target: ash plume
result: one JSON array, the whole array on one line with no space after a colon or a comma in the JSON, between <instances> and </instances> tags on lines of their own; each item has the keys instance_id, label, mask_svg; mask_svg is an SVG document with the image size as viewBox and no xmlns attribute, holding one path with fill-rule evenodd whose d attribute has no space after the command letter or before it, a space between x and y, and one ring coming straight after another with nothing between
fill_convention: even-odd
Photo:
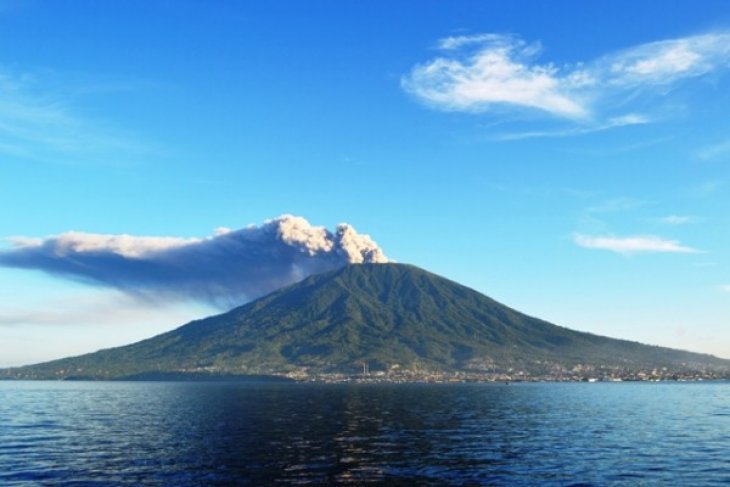
<instances>
[{"instance_id":1,"label":"ash plume","mask_svg":"<svg viewBox=\"0 0 730 487\"><path fill-rule=\"evenodd\" d=\"M17 237L8 239L13 247L0 253L0 266L40 270L53 275L117 289L134 295L170 299L191 298L208 302L221 307L236 305L257 298L283 286L296 282L310 275L334 269L352 263L384 263L390 260L368 235L360 234L349 224L339 224L333 232L321 226L313 226L305 218L289 215L282 215L259 226L253 225L237 230L218 228L214 235L206 238L144 237L73 232L42 238Z\"/></svg>"}]
</instances>

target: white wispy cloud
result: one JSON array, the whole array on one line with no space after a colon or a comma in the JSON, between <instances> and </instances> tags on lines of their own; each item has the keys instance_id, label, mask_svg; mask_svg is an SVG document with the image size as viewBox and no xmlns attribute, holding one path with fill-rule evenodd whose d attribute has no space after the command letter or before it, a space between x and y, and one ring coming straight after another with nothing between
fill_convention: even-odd
<instances>
[{"instance_id":1,"label":"white wispy cloud","mask_svg":"<svg viewBox=\"0 0 730 487\"><path fill-rule=\"evenodd\" d=\"M716 193L724 186L725 182L721 180L714 179L710 180L707 180L693 186L690 190L691 194L697 197L708 197L713 195Z\"/></svg>"},{"instance_id":2,"label":"white wispy cloud","mask_svg":"<svg viewBox=\"0 0 730 487\"><path fill-rule=\"evenodd\" d=\"M540 50L539 45L526 43L513 37L490 34L448 38L440 41L439 46L453 56L437 58L424 64L414 67L410 74L402 78L402 85L404 89L437 108L459 111L487 111L497 104L503 104L536 109L566 118L582 118L588 115L586 109L581 101L567 93L556 68L548 64L536 64L531 61ZM478 46L477 50L464 58L455 53L459 48Z\"/></svg>"},{"instance_id":3,"label":"white wispy cloud","mask_svg":"<svg viewBox=\"0 0 730 487\"><path fill-rule=\"evenodd\" d=\"M606 250L622 254L647 253L695 253L700 252L696 249L680 244L678 241L665 239L657 236L632 236L626 237L604 236L593 236L581 234L576 234L574 237L574 242L581 247L592 249Z\"/></svg>"},{"instance_id":4,"label":"white wispy cloud","mask_svg":"<svg viewBox=\"0 0 730 487\"><path fill-rule=\"evenodd\" d=\"M726 291L724 292L730 293L730 284L728 284L720 286L721 290Z\"/></svg>"},{"instance_id":5,"label":"white wispy cloud","mask_svg":"<svg viewBox=\"0 0 730 487\"><path fill-rule=\"evenodd\" d=\"M80 110L74 108L75 89L55 86L41 76L25 73L14 73L0 67L0 153L15 157L43 162L100 163L115 163L124 155L136 155L150 151L150 147L118 132L104 127L105 123L79 115Z\"/></svg>"},{"instance_id":6,"label":"white wispy cloud","mask_svg":"<svg viewBox=\"0 0 730 487\"><path fill-rule=\"evenodd\" d=\"M697 218L690 216L674 215L670 215L660 219L660 222L665 224L672 225L681 225L688 224L694 222Z\"/></svg>"},{"instance_id":7,"label":"white wispy cloud","mask_svg":"<svg viewBox=\"0 0 730 487\"><path fill-rule=\"evenodd\" d=\"M730 138L722 141L703 147L696 151L695 155L698 159L706 161L713 160L730 155Z\"/></svg>"},{"instance_id":8,"label":"white wispy cloud","mask_svg":"<svg viewBox=\"0 0 730 487\"><path fill-rule=\"evenodd\" d=\"M0 367L17 366L45 361L135 342L169 330L173 327L216 312L215 308L196 302L174 302L144 299L108 289L64 289L59 295L49 296L39 292L21 303L5 299L0 307L0 334L2 338L0 357Z\"/></svg>"},{"instance_id":9,"label":"white wispy cloud","mask_svg":"<svg viewBox=\"0 0 730 487\"><path fill-rule=\"evenodd\" d=\"M629 211L643 206L647 204L647 201L635 198L633 197L621 196L608 199L588 207L586 210L589 213L612 213Z\"/></svg>"},{"instance_id":10,"label":"white wispy cloud","mask_svg":"<svg viewBox=\"0 0 730 487\"><path fill-rule=\"evenodd\" d=\"M650 122L654 118L634 111L622 112L626 100L639 96L654 97L676 83L730 67L730 32L714 32L705 34L644 44L579 63L559 65L548 61L540 62L538 58L542 51L540 43L528 43L515 36L488 33L444 38L436 44L442 55L414 67L401 78L402 89L434 108L448 111L487 112L509 109L530 110L543 113L561 120L578 124L579 128L505 135L503 140L543 136L567 136Z\"/></svg>"},{"instance_id":11,"label":"white wispy cloud","mask_svg":"<svg viewBox=\"0 0 730 487\"><path fill-rule=\"evenodd\" d=\"M596 64L600 67L609 71L604 76L609 83L619 85L667 85L680 79L701 76L721 67L727 68L727 64L730 59L730 34L725 32L717 32L676 39L659 41L641 45L607 56Z\"/></svg>"},{"instance_id":12,"label":"white wispy cloud","mask_svg":"<svg viewBox=\"0 0 730 487\"><path fill-rule=\"evenodd\" d=\"M521 140L533 138L554 137L566 137L594 133L621 127L646 124L652 122L648 116L633 113L616 117L612 117L605 121L588 125L571 126L567 128L541 131L532 131L509 133L504 133L495 137L496 140L508 141L513 140Z\"/></svg>"},{"instance_id":13,"label":"white wispy cloud","mask_svg":"<svg viewBox=\"0 0 730 487\"><path fill-rule=\"evenodd\" d=\"M500 42L505 36L500 34L488 33L483 33L483 34L452 36L440 39L437 44L438 48L445 50L452 50L461 48L465 46L480 44L487 42Z\"/></svg>"},{"instance_id":14,"label":"white wispy cloud","mask_svg":"<svg viewBox=\"0 0 730 487\"><path fill-rule=\"evenodd\" d=\"M95 290L78 293L38 304L34 307L26 307L4 306L0 311L0 327L12 327L33 325L62 326L92 326L127 325L155 321L172 324L179 318L179 312L183 309L179 304L162 302L158 300L152 302L137 296L132 296L112 290ZM200 307L195 309L209 309Z\"/></svg>"}]
</instances>

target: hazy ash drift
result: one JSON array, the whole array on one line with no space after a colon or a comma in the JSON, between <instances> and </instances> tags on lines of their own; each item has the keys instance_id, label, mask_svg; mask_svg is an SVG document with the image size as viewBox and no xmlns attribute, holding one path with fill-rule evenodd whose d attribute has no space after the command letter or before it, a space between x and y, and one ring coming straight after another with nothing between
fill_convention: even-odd
<instances>
[{"instance_id":1,"label":"hazy ash drift","mask_svg":"<svg viewBox=\"0 0 730 487\"><path fill-rule=\"evenodd\" d=\"M350 263L383 263L389 261L383 252L368 235L359 234L349 224L339 224L333 233L323 227L311 225L303 218L285 214L258 227L254 225L238 230L218 229L215 236L199 239L188 239L165 237L138 237L126 235L106 235L71 232L39 239L11 238L13 248L0 253L0 266L35 269L60 276L116 288L131 294L167 298L192 298L224 306L239 304L300 280L311 274L327 271Z\"/></svg>"}]
</instances>

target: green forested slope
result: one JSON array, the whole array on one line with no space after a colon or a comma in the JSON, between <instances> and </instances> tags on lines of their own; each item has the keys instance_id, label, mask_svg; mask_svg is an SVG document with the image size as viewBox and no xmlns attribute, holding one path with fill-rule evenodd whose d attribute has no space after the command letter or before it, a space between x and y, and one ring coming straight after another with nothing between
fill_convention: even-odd
<instances>
[{"instance_id":1,"label":"green forested slope","mask_svg":"<svg viewBox=\"0 0 730 487\"><path fill-rule=\"evenodd\" d=\"M543 374L580 365L636 370L667 367L677 370L730 369L730 362L711 356L656 347L569 330L517 312L473 290L413 266L401 264L366 264L347 266L335 271L315 276L221 315L195 321L167 333L131 345L37 365L3 371L0 375L19 378L109 378L142 377L160 373L270 374L305 369L311 372L346 372L360 370L366 361L371 370L403 369L504 371L521 370L534 374Z\"/></svg>"}]
</instances>

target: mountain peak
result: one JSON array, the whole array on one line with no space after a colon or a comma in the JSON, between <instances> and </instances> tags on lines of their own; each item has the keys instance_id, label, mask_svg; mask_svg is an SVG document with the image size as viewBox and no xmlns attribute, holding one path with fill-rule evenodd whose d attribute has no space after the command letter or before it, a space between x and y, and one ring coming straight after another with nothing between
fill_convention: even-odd
<instances>
[{"instance_id":1,"label":"mountain peak","mask_svg":"<svg viewBox=\"0 0 730 487\"><path fill-rule=\"evenodd\" d=\"M365 263L348 265L326 273L315 275L223 314L195 321L169 332L135 344L68 359L11 370L13 377L56 378L79 376L93 378L119 378L162 373L209 373L242 375L298 373L316 374L340 372L353 373L368 364L370 370L386 372L394 370L469 371L483 374L518 373L524 376L554 377L580 370L601 371L606 374L663 368L670 370L730 370L730 362L709 356L655 347L573 331L523 314L469 288L414 266L400 263Z\"/></svg>"}]
</instances>

